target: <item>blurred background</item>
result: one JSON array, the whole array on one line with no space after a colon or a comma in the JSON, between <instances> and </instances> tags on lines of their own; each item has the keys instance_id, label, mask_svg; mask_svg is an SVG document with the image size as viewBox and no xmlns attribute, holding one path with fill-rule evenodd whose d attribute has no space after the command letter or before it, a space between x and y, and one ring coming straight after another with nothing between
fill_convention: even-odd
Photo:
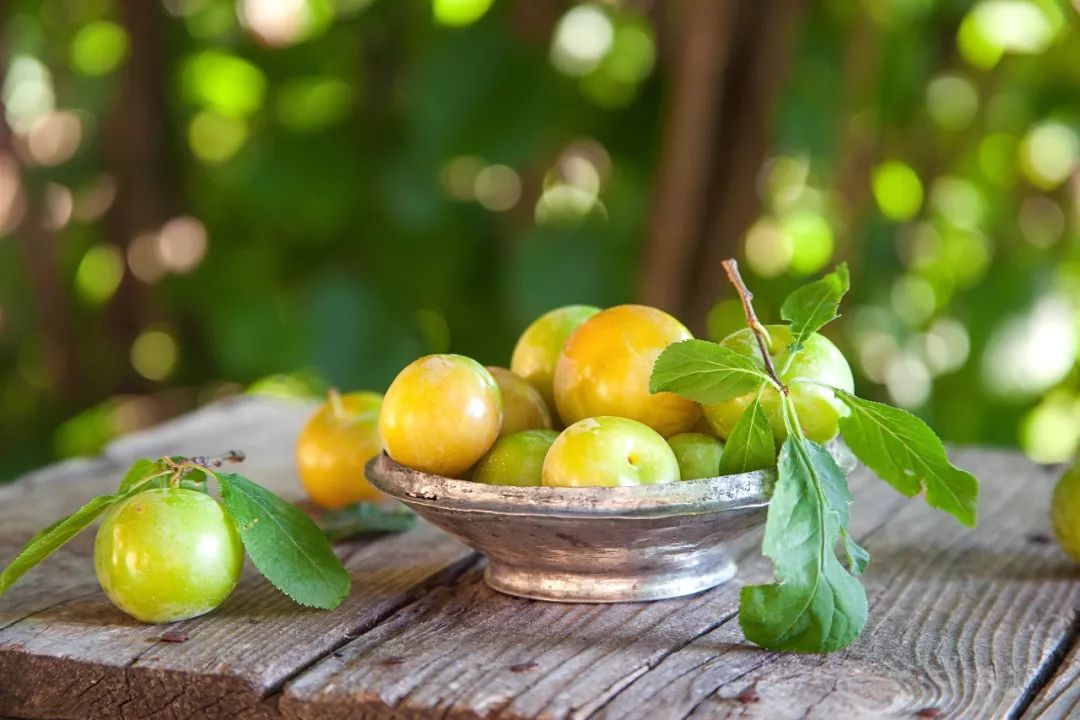
<instances>
[{"instance_id":1,"label":"blurred background","mask_svg":"<svg viewBox=\"0 0 1080 720\"><path fill-rule=\"evenodd\" d=\"M912 409L950 441L1017 446L1042 463L1069 459L1080 443L1080 375L1076 370L1080 257L1080 8L1078 0L609 0L4 0L0 22L0 481L56 458L97 452L112 438L229 395L318 396L329 387L383 390L400 366L422 353L451 350L504 366L517 335L537 315L560 304L643 302L671 310L700 335L718 339L743 322L719 264L727 256L739 257L763 319L772 319L785 292L844 259L854 278L843 318L826 332L851 358L861 394Z\"/></svg>"}]
</instances>

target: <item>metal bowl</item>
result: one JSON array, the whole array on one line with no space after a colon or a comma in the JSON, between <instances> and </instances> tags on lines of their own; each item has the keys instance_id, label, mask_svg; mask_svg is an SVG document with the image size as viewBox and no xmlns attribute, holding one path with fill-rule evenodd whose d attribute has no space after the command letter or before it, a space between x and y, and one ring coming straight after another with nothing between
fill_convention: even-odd
<instances>
[{"instance_id":1,"label":"metal bowl","mask_svg":"<svg viewBox=\"0 0 1080 720\"><path fill-rule=\"evenodd\" d=\"M374 485L487 557L485 580L495 590L512 595L548 601L600 603L655 600L692 594L725 582L736 573L727 542L748 529L763 524L776 470L650 486L567 488L495 486L428 474L407 468L383 453L368 463L367 476Z\"/></svg>"}]
</instances>

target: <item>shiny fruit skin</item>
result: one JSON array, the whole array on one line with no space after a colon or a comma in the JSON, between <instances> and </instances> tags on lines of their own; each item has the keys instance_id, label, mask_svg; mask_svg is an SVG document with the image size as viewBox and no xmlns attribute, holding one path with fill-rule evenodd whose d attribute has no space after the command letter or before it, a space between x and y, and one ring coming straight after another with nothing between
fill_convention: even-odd
<instances>
[{"instance_id":1,"label":"shiny fruit skin","mask_svg":"<svg viewBox=\"0 0 1080 720\"><path fill-rule=\"evenodd\" d=\"M566 341L579 325L600 311L597 307L582 305L569 305L550 311L533 322L520 336L513 351L510 369L535 387L544 399L551 413L555 413L555 402L553 382L557 359Z\"/></svg>"},{"instance_id":2,"label":"shiny fruit skin","mask_svg":"<svg viewBox=\"0 0 1080 720\"><path fill-rule=\"evenodd\" d=\"M509 370L500 367L488 366L488 370L495 380L501 393L503 412L503 421L499 436L503 437L526 430L552 428L552 418L546 402L535 387Z\"/></svg>"},{"instance_id":3,"label":"shiny fruit skin","mask_svg":"<svg viewBox=\"0 0 1080 720\"><path fill-rule=\"evenodd\" d=\"M695 432L678 434L667 439L675 455L679 466L681 479L685 481L697 479L717 477L719 473L719 467L724 445L719 439L713 436Z\"/></svg>"},{"instance_id":4,"label":"shiny fruit skin","mask_svg":"<svg viewBox=\"0 0 1080 720\"><path fill-rule=\"evenodd\" d=\"M298 471L302 485L315 503L327 509L341 508L358 502L379 501L382 496L365 478L365 464L381 451L378 429L378 417L383 395L372 392L357 392L334 397L316 411L304 426L297 440L296 452Z\"/></svg>"},{"instance_id":5,"label":"shiny fruit skin","mask_svg":"<svg viewBox=\"0 0 1080 720\"><path fill-rule=\"evenodd\" d=\"M562 421L568 425L588 417L615 416L633 419L648 425L665 437L690 430L701 415L700 405L669 392L649 394L649 380L656 358L669 344L693 338L691 333L675 318L657 309L639 305L622 305L602 311L585 321L566 342L556 365L554 386L557 407Z\"/></svg>"},{"instance_id":6,"label":"shiny fruit skin","mask_svg":"<svg viewBox=\"0 0 1080 720\"><path fill-rule=\"evenodd\" d=\"M841 352L825 337L816 333L810 336L787 370L783 370L788 361L790 353L788 347L792 340L790 329L784 325L768 325L767 329L772 341L771 356L782 381L789 387L802 428L808 438L819 443L827 442L837 436L839 418L848 412L830 389L807 383L790 384L794 378L811 378L853 393L854 383L850 367ZM718 404L704 406L705 416L718 436L726 439L739 418L755 397L756 390L746 394ZM770 386L762 394L761 401L778 444L787 437L777 391ZM747 328L728 335L720 344L737 352L761 361L761 354L751 330Z\"/></svg>"},{"instance_id":7,"label":"shiny fruit skin","mask_svg":"<svg viewBox=\"0 0 1080 720\"><path fill-rule=\"evenodd\" d=\"M449 477L459 476L476 463L493 445L501 428L503 416L501 396L495 380L485 368L474 360L460 355L440 354L420 358L404 368L393 381L384 398L379 418L379 432L384 449L394 460L413 469Z\"/></svg>"},{"instance_id":8,"label":"shiny fruit skin","mask_svg":"<svg viewBox=\"0 0 1080 720\"><path fill-rule=\"evenodd\" d=\"M116 606L137 620L148 623L168 623L201 615L214 609L230 595L241 573L244 555L242 543L234 523L217 501L205 493L182 488L149 489L119 503L108 512L97 532L94 549L94 566L101 587Z\"/></svg>"},{"instance_id":9,"label":"shiny fruit skin","mask_svg":"<svg viewBox=\"0 0 1080 720\"><path fill-rule=\"evenodd\" d=\"M516 486L541 486L543 463L547 453L559 433L549 429L533 429L519 432L501 437L487 454L477 465L472 476L472 481L493 485Z\"/></svg>"},{"instance_id":10,"label":"shiny fruit skin","mask_svg":"<svg viewBox=\"0 0 1080 720\"><path fill-rule=\"evenodd\" d=\"M627 418L607 416L583 419L566 428L553 443L544 461L542 472L542 485L552 487L635 486L676 482L680 480L679 467L674 453L663 437L646 425Z\"/></svg>"},{"instance_id":11,"label":"shiny fruit skin","mask_svg":"<svg viewBox=\"0 0 1080 720\"><path fill-rule=\"evenodd\" d=\"M1051 519L1054 533L1062 549L1074 561L1080 563L1080 464L1076 464L1067 470L1058 481L1054 489L1051 502Z\"/></svg>"}]
</instances>

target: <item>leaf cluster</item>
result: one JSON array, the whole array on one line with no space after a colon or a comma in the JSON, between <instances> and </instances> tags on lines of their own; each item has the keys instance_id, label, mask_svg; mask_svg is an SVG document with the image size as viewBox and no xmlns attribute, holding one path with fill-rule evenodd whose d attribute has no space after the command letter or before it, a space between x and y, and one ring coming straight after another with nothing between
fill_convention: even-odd
<instances>
[{"instance_id":1,"label":"leaf cluster","mask_svg":"<svg viewBox=\"0 0 1080 720\"><path fill-rule=\"evenodd\" d=\"M845 476L828 449L804 437L795 404L779 379L788 368L773 376L759 359L747 357L713 342L690 340L670 345L656 360L650 383L651 392L672 392L706 405L746 397L746 408L727 439L721 462L721 474L734 474L776 466L777 480L769 505L762 550L774 562L775 582L742 589L739 618L746 638L766 648L796 652L828 652L844 648L858 636L867 621L867 597L858 578L869 562L869 553L850 536L848 525L851 497ZM951 464L941 441L922 420L903 410L862 398L826 384L849 412L838 421L841 434L853 453L877 475L907 497L922 493L928 503L968 526L975 525L978 487L975 477ZM839 304L849 288L848 268L843 264L833 272L792 292L781 305L781 316L791 329L789 364L811 336L839 316ZM774 433L761 403L762 392L771 387L781 395L780 408L787 433L777 458ZM798 378L791 383L821 383L809 378ZM840 549L847 566L837 556Z\"/></svg>"}]
</instances>

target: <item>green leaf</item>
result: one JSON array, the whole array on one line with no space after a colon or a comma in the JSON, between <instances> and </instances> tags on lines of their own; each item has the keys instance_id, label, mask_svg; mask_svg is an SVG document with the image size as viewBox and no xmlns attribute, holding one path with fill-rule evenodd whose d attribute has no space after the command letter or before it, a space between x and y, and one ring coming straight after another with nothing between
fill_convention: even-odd
<instances>
[{"instance_id":1,"label":"green leaf","mask_svg":"<svg viewBox=\"0 0 1080 720\"><path fill-rule=\"evenodd\" d=\"M853 453L880 477L906 496L911 497L925 490L927 504L950 514L967 527L976 524L978 483L974 476L952 465L941 441L921 419L901 409L863 399L846 392L834 389L838 398L850 408L850 414L839 421L841 433Z\"/></svg>"},{"instance_id":2,"label":"green leaf","mask_svg":"<svg viewBox=\"0 0 1080 720\"><path fill-rule=\"evenodd\" d=\"M236 524L247 554L261 573L279 590L299 604L328 610L337 607L348 594L350 587L349 575L315 522L296 507L240 475L228 473L217 473L223 505Z\"/></svg>"},{"instance_id":3,"label":"green leaf","mask_svg":"<svg viewBox=\"0 0 1080 720\"><path fill-rule=\"evenodd\" d=\"M97 519L101 514L115 503L128 495L111 494L95 497L79 510L49 526L35 535L0 574L0 596L23 575L54 552Z\"/></svg>"},{"instance_id":4,"label":"green leaf","mask_svg":"<svg viewBox=\"0 0 1080 720\"><path fill-rule=\"evenodd\" d=\"M801 348L806 339L837 317L840 302L850 287L849 273L846 263L842 263L835 271L824 276L818 280L803 286L790 293L784 301L781 308L781 317L790 324L793 340L790 347L793 352Z\"/></svg>"},{"instance_id":5,"label":"green leaf","mask_svg":"<svg viewBox=\"0 0 1080 720\"><path fill-rule=\"evenodd\" d=\"M782 446L778 466L778 480L769 506L762 551L774 561L777 583L744 587L741 592L740 624L747 639L766 648L798 652L830 652L847 646L861 631L867 618L867 600L862 584L844 569L835 552L841 531L837 510L830 498L844 497L847 480L831 455L824 447L790 434Z\"/></svg>"},{"instance_id":6,"label":"green leaf","mask_svg":"<svg viewBox=\"0 0 1080 720\"><path fill-rule=\"evenodd\" d=\"M841 529L841 534L847 560L849 570L853 575L858 576L862 575L869 563L870 557L869 552L855 541L845 529Z\"/></svg>"},{"instance_id":7,"label":"green leaf","mask_svg":"<svg viewBox=\"0 0 1080 720\"><path fill-rule=\"evenodd\" d=\"M658 357L654 365L650 380L649 389L651 393L666 391L673 392L697 402L708 404L721 402L750 392L769 379L754 360L717 344L702 340L692 339L669 345Z\"/></svg>"},{"instance_id":8,"label":"green leaf","mask_svg":"<svg viewBox=\"0 0 1080 720\"><path fill-rule=\"evenodd\" d=\"M761 405L759 392L758 397L753 400L736 423L727 440L721 456L719 474L723 476L744 473L776 466L776 446L771 426Z\"/></svg>"},{"instance_id":9,"label":"green leaf","mask_svg":"<svg viewBox=\"0 0 1080 720\"><path fill-rule=\"evenodd\" d=\"M358 535L374 533L397 533L406 531L415 525L416 515L404 505L388 509L374 503L358 503L341 509L328 511L320 517L319 528L332 543Z\"/></svg>"},{"instance_id":10,"label":"green leaf","mask_svg":"<svg viewBox=\"0 0 1080 720\"><path fill-rule=\"evenodd\" d=\"M125 493L145 482L156 475L163 475L169 472L168 466L161 460L154 460L143 458L134 462L118 486L117 493Z\"/></svg>"}]
</instances>

